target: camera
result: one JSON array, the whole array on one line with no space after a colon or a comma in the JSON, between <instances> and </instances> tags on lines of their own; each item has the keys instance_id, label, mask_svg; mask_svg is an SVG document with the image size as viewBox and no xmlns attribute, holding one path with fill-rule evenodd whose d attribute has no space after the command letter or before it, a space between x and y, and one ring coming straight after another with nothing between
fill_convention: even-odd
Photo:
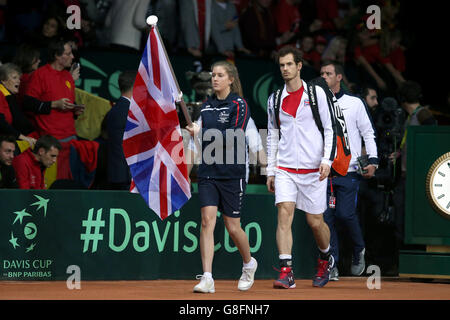
<instances>
[{"instance_id":1,"label":"camera","mask_svg":"<svg viewBox=\"0 0 450 320\"><path fill-rule=\"evenodd\" d=\"M363 155L359 157L357 159L358 165L357 172L361 175L365 174L369 171L363 169L369 165L369 162L368 155Z\"/></svg>"},{"instance_id":2,"label":"camera","mask_svg":"<svg viewBox=\"0 0 450 320\"><path fill-rule=\"evenodd\" d=\"M212 72L202 71L198 72L188 71L186 73L186 77L190 82L190 84L196 95L196 101L204 101L207 97L213 93L213 90L211 82Z\"/></svg>"},{"instance_id":3,"label":"camera","mask_svg":"<svg viewBox=\"0 0 450 320\"><path fill-rule=\"evenodd\" d=\"M386 97L382 102L377 111L375 115L374 121L377 128L382 135L382 136L387 137L393 138L394 137L401 138L403 131L403 124L405 120L404 110L400 107L395 99L391 97Z\"/></svg>"},{"instance_id":4,"label":"camera","mask_svg":"<svg viewBox=\"0 0 450 320\"><path fill-rule=\"evenodd\" d=\"M77 62L75 63L71 66L71 71L73 71L80 67L80 63Z\"/></svg>"},{"instance_id":5,"label":"camera","mask_svg":"<svg viewBox=\"0 0 450 320\"><path fill-rule=\"evenodd\" d=\"M373 118L375 126L377 130L377 140L378 152L381 163L380 164L387 162L390 154L399 148L404 131L405 113L398 103L397 100L391 97L386 97L376 111Z\"/></svg>"},{"instance_id":6,"label":"camera","mask_svg":"<svg viewBox=\"0 0 450 320\"><path fill-rule=\"evenodd\" d=\"M187 71L185 74L186 78L190 83L190 85L193 90L195 94L195 101L186 103L187 110L190 117L193 121L199 118L200 114L200 110L203 103L207 98L207 97L213 93L213 87L212 89L211 79L212 73L207 71L201 71L201 64L199 67L195 62L193 67L196 67L196 71ZM186 126L187 122L185 118L181 113L178 104L177 106L177 111L179 115L180 126L182 127Z\"/></svg>"}]
</instances>

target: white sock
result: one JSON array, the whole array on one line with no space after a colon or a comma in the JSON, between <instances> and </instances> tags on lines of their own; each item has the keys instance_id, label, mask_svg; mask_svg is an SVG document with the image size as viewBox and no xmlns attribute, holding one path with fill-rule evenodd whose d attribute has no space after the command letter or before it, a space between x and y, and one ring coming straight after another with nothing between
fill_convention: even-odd
<instances>
[{"instance_id":1,"label":"white sock","mask_svg":"<svg viewBox=\"0 0 450 320\"><path fill-rule=\"evenodd\" d=\"M212 273L208 272L204 272L203 276L207 278L208 279L214 279L212 277Z\"/></svg>"},{"instance_id":2,"label":"white sock","mask_svg":"<svg viewBox=\"0 0 450 320\"><path fill-rule=\"evenodd\" d=\"M253 268L255 263L256 262L252 259L251 258L250 262L246 263L243 263L243 267L246 268Z\"/></svg>"},{"instance_id":3,"label":"white sock","mask_svg":"<svg viewBox=\"0 0 450 320\"><path fill-rule=\"evenodd\" d=\"M283 260L286 259L292 259L292 255L286 254L280 254L279 257L279 259Z\"/></svg>"},{"instance_id":4,"label":"white sock","mask_svg":"<svg viewBox=\"0 0 450 320\"><path fill-rule=\"evenodd\" d=\"M327 245L329 246L325 249L323 249L319 248L320 251L325 254L328 253L329 249L330 251L330 245Z\"/></svg>"}]
</instances>

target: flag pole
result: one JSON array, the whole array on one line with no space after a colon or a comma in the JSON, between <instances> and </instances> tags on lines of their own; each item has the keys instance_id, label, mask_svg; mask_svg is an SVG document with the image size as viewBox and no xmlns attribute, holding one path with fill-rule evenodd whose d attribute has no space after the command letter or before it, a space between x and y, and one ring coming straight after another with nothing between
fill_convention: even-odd
<instances>
[{"instance_id":1,"label":"flag pole","mask_svg":"<svg viewBox=\"0 0 450 320\"><path fill-rule=\"evenodd\" d=\"M192 126L192 121L189 115L186 104L185 102L176 77L174 72L169 58L167 54L167 52L159 32L157 25L158 20L157 16L153 15L150 15L146 20L147 24L152 28L154 28L157 35L160 41L167 61L173 78L177 87L178 92L180 100L179 103L188 126Z\"/></svg>"}]
</instances>

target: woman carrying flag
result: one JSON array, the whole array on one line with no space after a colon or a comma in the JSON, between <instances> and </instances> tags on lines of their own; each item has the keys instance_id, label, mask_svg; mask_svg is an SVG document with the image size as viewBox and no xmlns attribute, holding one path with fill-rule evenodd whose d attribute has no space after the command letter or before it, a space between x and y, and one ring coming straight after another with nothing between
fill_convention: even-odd
<instances>
[{"instance_id":1,"label":"woman carrying flag","mask_svg":"<svg viewBox=\"0 0 450 320\"><path fill-rule=\"evenodd\" d=\"M242 89L236 67L225 61L220 61L213 64L211 80L214 92L202 105L199 121L186 128L194 138L201 138L202 161L199 166L197 175L198 179L198 187L202 222L200 236L200 247L203 271L203 275L197 277L202 280L194 288L194 292L209 293L215 293L214 282L212 275L212 265L214 253L214 231L218 209L223 215L225 226L230 236L237 247L243 259L242 275L238 284L238 289L244 291L250 289L254 281L254 277L257 267L257 260L251 257L249 242L245 233L240 224L241 208L246 185L245 179L246 175L245 153L246 147L245 132L250 113L247 103L242 97Z\"/></svg>"}]
</instances>

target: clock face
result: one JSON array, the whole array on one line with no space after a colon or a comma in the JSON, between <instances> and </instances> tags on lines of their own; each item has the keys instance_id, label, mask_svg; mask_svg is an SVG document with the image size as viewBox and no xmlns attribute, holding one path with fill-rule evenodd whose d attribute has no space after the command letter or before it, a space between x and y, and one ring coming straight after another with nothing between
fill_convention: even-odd
<instances>
[{"instance_id":1,"label":"clock face","mask_svg":"<svg viewBox=\"0 0 450 320\"><path fill-rule=\"evenodd\" d=\"M450 151L437 159L431 167L428 174L427 179L427 194L430 201L435 210L443 216L450 219Z\"/></svg>"}]
</instances>

